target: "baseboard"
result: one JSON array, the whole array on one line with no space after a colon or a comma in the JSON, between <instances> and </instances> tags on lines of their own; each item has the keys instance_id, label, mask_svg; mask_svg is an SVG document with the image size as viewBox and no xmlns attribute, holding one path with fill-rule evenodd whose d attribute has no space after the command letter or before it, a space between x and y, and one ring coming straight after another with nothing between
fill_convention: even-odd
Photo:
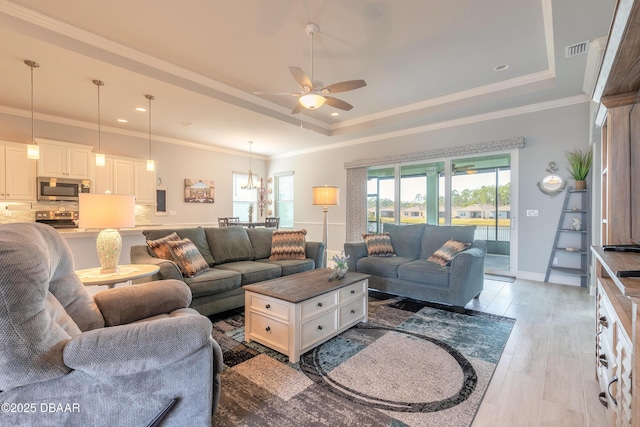
<instances>
[{"instance_id":1,"label":"baseboard","mask_svg":"<svg viewBox=\"0 0 640 427\"><path fill-rule=\"evenodd\" d=\"M549 283L560 284L565 285L576 286L580 287L580 276L573 276L557 274L551 274L549 278ZM543 273L530 272L522 271L518 271L516 277L519 279L536 281L543 282L545 281L545 274Z\"/></svg>"}]
</instances>

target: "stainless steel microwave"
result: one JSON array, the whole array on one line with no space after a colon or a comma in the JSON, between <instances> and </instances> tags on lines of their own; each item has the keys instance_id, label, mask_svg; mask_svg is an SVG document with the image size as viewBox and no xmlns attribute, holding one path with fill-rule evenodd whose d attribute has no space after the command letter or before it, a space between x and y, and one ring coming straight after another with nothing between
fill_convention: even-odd
<instances>
[{"instance_id":1,"label":"stainless steel microwave","mask_svg":"<svg viewBox=\"0 0 640 427\"><path fill-rule=\"evenodd\" d=\"M74 179L47 177L37 177L37 197L38 201L78 201L80 193L90 193L90 180Z\"/></svg>"}]
</instances>

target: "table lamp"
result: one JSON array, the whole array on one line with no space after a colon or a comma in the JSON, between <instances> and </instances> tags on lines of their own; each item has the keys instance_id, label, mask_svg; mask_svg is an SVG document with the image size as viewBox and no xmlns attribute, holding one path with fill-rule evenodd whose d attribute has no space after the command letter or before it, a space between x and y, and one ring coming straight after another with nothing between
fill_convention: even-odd
<instances>
[{"instance_id":1,"label":"table lamp","mask_svg":"<svg viewBox=\"0 0 640 427\"><path fill-rule=\"evenodd\" d=\"M96 194L83 193L79 194L79 228L100 229L96 242L98 256L101 266L100 274L113 273L118 271L118 264L122 247L122 240L117 228L130 227L135 226L135 196L128 195Z\"/></svg>"},{"instance_id":2,"label":"table lamp","mask_svg":"<svg viewBox=\"0 0 640 427\"><path fill-rule=\"evenodd\" d=\"M323 222L323 243L325 247L324 258L324 267L327 267L327 255L328 233L328 206L339 206L339 188L325 185L323 186L317 186L313 187L313 205L319 205L323 206L324 219Z\"/></svg>"}]
</instances>

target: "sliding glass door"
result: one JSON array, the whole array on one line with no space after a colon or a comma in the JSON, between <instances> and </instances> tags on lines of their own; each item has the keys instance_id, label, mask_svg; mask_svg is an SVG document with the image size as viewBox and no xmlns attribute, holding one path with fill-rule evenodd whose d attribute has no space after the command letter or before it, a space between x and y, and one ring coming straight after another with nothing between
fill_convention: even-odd
<instances>
[{"instance_id":1,"label":"sliding glass door","mask_svg":"<svg viewBox=\"0 0 640 427\"><path fill-rule=\"evenodd\" d=\"M512 256L515 252L514 230L515 226L512 214L513 196L511 192L512 177L512 159L514 152L445 159L439 161L389 165L368 168L367 198L368 204L367 216L368 232L381 233L383 223L405 224L424 223L435 225L476 225L476 239L487 241L488 254L486 262L486 271L498 274L515 274L516 267L512 261Z\"/></svg>"}]
</instances>

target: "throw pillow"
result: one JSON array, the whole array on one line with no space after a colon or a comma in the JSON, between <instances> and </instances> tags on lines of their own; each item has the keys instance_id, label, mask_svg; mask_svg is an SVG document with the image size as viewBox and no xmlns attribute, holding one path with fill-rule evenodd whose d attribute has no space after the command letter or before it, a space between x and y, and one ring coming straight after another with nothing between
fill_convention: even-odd
<instances>
[{"instance_id":1,"label":"throw pillow","mask_svg":"<svg viewBox=\"0 0 640 427\"><path fill-rule=\"evenodd\" d=\"M176 232L174 232L166 236L155 240L147 240L147 244L150 249L160 258L169 260L173 260L173 258L170 250L166 243L169 241L179 241L180 239Z\"/></svg>"},{"instance_id":2,"label":"throw pillow","mask_svg":"<svg viewBox=\"0 0 640 427\"><path fill-rule=\"evenodd\" d=\"M206 261L195 245L190 239L184 238L186 239L175 241L167 241L166 244L170 250L174 260L180 269L183 275L187 277L193 277L204 271L208 270L209 267Z\"/></svg>"},{"instance_id":3,"label":"throw pillow","mask_svg":"<svg viewBox=\"0 0 640 427\"><path fill-rule=\"evenodd\" d=\"M470 247L471 245L470 243L466 243L453 240L448 240L442 247L434 252L427 260L438 264L442 266L450 265L452 260L454 256Z\"/></svg>"},{"instance_id":4,"label":"throw pillow","mask_svg":"<svg viewBox=\"0 0 640 427\"><path fill-rule=\"evenodd\" d=\"M368 256L373 257L380 257L395 256L396 254L393 247L390 235L387 231L386 233L376 234L370 234L366 233L362 235L366 245L367 249Z\"/></svg>"},{"instance_id":5,"label":"throw pillow","mask_svg":"<svg viewBox=\"0 0 640 427\"><path fill-rule=\"evenodd\" d=\"M300 230L274 230L272 236L271 253L269 259L272 260L304 260L306 257L306 246L305 237L307 232L305 228Z\"/></svg>"}]
</instances>

